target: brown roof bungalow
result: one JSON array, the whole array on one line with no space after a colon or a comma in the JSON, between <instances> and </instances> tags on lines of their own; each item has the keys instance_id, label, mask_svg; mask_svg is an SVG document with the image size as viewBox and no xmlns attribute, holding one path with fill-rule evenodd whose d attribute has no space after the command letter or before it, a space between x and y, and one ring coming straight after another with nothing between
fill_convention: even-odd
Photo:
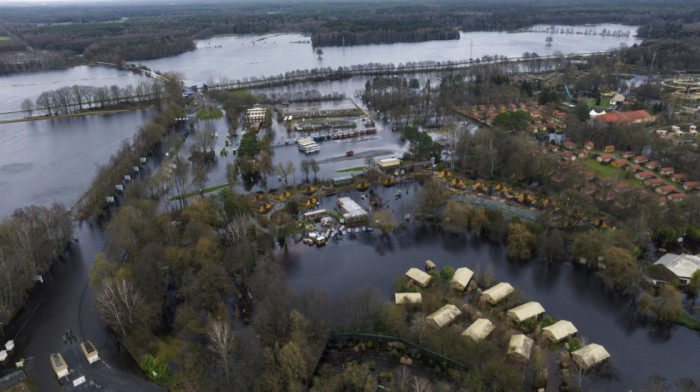
<instances>
[{"instance_id":1,"label":"brown roof bungalow","mask_svg":"<svg viewBox=\"0 0 700 392\"><path fill-rule=\"evenodd\" d=\"M634 158L634 162L639 164L644 163L648 161L648 158L644 155L639 155Z\"/></svg>"},{"instance_id":2,"label":"brown roof bungalow","mask_svg":"<svg viewBox=\"0 0 700 392\"><path fill-rule=\"evenodd\" d=\"M651 161L646 164L646 167L651 170L658 169L656 168L660 167L660 162L655 160L656 161Z\"/></svg>"},{"instance_id":3,"label":"brown roof bungalow","mask_svg":"<svg viewBox=\"0 0 700 392\"><path fill-rule=\"evenodd\" d=\"M613 145L610 145L606 146L602 149L606 152L613 152L615 150L615 146Z\"/></svg>"},{"instance_id":4,"label":"brown roof bungalow","mask_svg":"<svg viewBox=\"0 0 700 392\"><path fill-rule=\"evenodd\" d=\"M643 110L639 110L635 111L625 112L620 112L612 111L607 113L603 115L597 116L596 119L601 119L609 123L638 123L645 122L653 120L653 118L650 114Z\"/></svg>"},{"instance_id":5,"label":"brown roof bungalow","mask_svg":"<svg viewBox=\"0 0 700 392\"><path fill-rule=\"evenodd\" d=\"M649 179L644 181L645 185L651 186L655 188L661 186L665 184L665 180L660 178L651 178Z\"/></svg>"},{"instance_id":6,"label":"brown roof bungalow","mask_svg":"<svg viewBox=\"0 0 700 392\"><path fill-rule=\"evenodd\" d=\"M685 182L682 187L686 190L695 190L700 189L700 182L690 181L686 182Z\"/></svg>"},{"instance_id":7,"label":"brown roof bungalow","mask_svg":"<svg viewBox=\"0 0 700 392\"><path fill-rule=\"evenodd\" d=\"M661 186L656 188L656 192L663 195L667 195L677 190L675 186L671 185L664 185L666 186Z\"/></svg>"},{"instance_id":8,"label":"brown roof bungalow","mask_svg":"<svg viewBox=\"0 0 700 392\"><path fill-rule=\"evenodd\" d=\"M641 166L637 164L632 164L634 165L630 165L626 166L625 170L632 172L636 172L641 170Z\"/></svg>"},{"instance_id":9,"label":"brown roof bungalow","mask_svg":"<svg viewBox=\"0 0 700 392\"><path fill-rule=\"evenodd\" d=\"M673 168L671 167L663 167L665 168L661 168L659 172L660 172L661 175L670 175L674 173L675 172Z\"/></svg>"},{"instance_id":10,"label":"brown roof bungalow","mask_svg":"<svg viewBox=\"0 0 700 392\"><path fill-rule=\"evenodd\" d=\"M635 178L639 180L646 180L654 177L655 174L654 173L649 171L644 171L646 172L639 172L635 174Z\"/></svg>"},{"instance_id":11,"label":"brown roof bungalow","mask_svg":"<svg viewBox=\"0 0 700 392\"><path fill-rule=\"evenodd\" d=\"M611 161L613 157L611 154L604 154L597 157L597 161L603 163L607 163Z\"/></svg>"},{"instance_id":12,"label":"brown roof bungalow","mask_svg":"<svg viewBox=\"0 0 700 392\"><path fill-rule=\"evenodd\" d=\"M685 197L686 195L683 193L675 193L668 195L668 199L671 201L682 201Z\"/></svg>"},{"instance_id":13,"label":"brown roof bungalow","mask_svg":"<svg viewBox=\"0 0 700 392\"><path fill-rule=\"evenodd\" d=\"M679 182L683 181L687 179L687 175L683 173L676 173L671 176L671 180L674 182Z\"/></svg>"}]
</instances>

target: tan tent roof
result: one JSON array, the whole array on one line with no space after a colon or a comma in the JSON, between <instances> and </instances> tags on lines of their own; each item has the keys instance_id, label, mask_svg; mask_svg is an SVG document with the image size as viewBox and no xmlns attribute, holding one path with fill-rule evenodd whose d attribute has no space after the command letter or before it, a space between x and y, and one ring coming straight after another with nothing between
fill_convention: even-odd
<instances>
[{"instance_id":1,"label":"tan tent roof","mask_svg":"<svg viewBox=\"0 0 700 392\"><path fill-rule=\"evenodd\" d=\"M454 275L450 281L450 284L455 288L459 290L464 290L468 284L473 275L473 271L465 267L456 269Z\"/></svg>"},{"instance_id":2,"label":"tan tent roof","mask_svg":"<svg viewBox=\"0 0 700 392\"><path fill-rule=\"evenodd\" d=\"M543 335L550 339L554 343L558 342L568 337L577 333L576 327L569 321L561 320L549 326L542 329Z\"/></svg>"},{"instance_id":3,"label":"tan tent roof","mask_svg":"<svg viewBox=\"0 0 700 392\"><path fill-rule=\"evenodd\" d=\"M514 291L514 289L509 283L501 282L483 292L482 294L490 304L494 305L502 300Z\"/></svg>"},{"instance_id":4,"label":"tan tent roof","mask_svg":"<svg viewBox=\"0 0 700 392\"><path fill-rule=\"evenodd\" d=\"M417 268L410 268L405 275L416 282L419 285L423 287L427 286L431 279L431 276L425 272Z\"/></svg>"},{"instance_id":5,"label":"tan tent roof","mask_svg":"<svg viewBox=\"0 0 700 392\"><path fill-rule=\"evenodd\" d=\"M524 358L525 359L529 359L533 343L532 339L522 334L517 334L511 336L507 353L514 353Z\"/></svg>"},{"instance_id":6,"label":"tan tent roof","mask_svg":"<svg viewBox=\"0 0 700 392\"><path fill-rule=\"evenodd\" d=\"M385 159L382 159L378 161L378 165L382 168L389 168L395 166L399 166L401 162L400 161L399 159L395 158L389 158Z\"/></svg>"},{"instance_id":7,"label":"tan tent roof","mask_svg":"<svg viewBox=\"0 0 700 392\"><path fill-rule=\"evenodd\" d=\"M447 325L453 321L457 317L462 313L455 305L448 304L426 317L426 319L431 321L436 327L441 328Z\"/></svg>"},{"instance_id":8,"label":"tan tent roof","mask_svg":"<svg viewBox=\"0 0 700 392\"><path fill-rule=\"evenodd\" d=\"M395 293L395 304L422 304L422 297L421 293L411 293L406 292L402 293Z\"/></svg>"},{"instance_id":9,"label":"tan tent roof","mask_svg":"<svg viewBox=\"0 0 700 392\"><path fill-rule=\"evenodd\" d=\"M475 321L466 329L462 332L461 336L467 336L471 337L474 341L479 341L485 338L495 329L495 325L489 320L485 318L480 318Z\"/></svg>"},{"instance_id":10,"label":"tan tent roof","mask_svg":"<svg viewBox=\"0 0 700 392\"><path fill-rule=\"evenodd\" d=\"M578 364L585 369L589 368L596 365L609 358L610 354L605 350L603 346L593 343L573 352L572 353L572 359Z\"/></svg>"},{"instance_id":11,"label":"tan tent roof","mask_svg":"<svg viewBox=\"0 0 700 392\"><path fill-rule=\"evenodd\" d=\"M527 319L545 312L544 308L537 302L532 301L508 310L507 314L511 317L517 322L521 322Z\"/></svg>"}]
</instances>

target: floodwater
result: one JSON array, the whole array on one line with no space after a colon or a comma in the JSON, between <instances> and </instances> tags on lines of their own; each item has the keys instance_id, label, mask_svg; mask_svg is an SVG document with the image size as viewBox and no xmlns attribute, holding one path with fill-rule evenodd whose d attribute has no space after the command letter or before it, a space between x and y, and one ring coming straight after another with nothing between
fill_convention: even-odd
<instances>
[{"instance_id":1,"label":"floodwater","mask_svg":"<svg viewBox=\"0 0 700 392\"><path fill-rule=\"evenodd\" d=\"M552 46L547 46L545 40L548 34L536 32L462 32L458 40L433 41L413 43L380 44L342 47L324 47L321 59L315 52L311 45L309 37L299 34L255 35L216 37L197 41L197 50L170 57L139 62L152 69L181 72L189 84L213 83L223 76L232 80L254 77L278 75L289 71L327 67L335 68L361 64L401 64L424 61L457 61L481 58L485 56L504 55L508 57L520 57L525 52L535 52L541 56L560 52L564 54L599 52L618 48L623 44L629 46L642 41L635 37L637 27L613 24L603 24L594 26L557 26L581 31L593 29L600 33L604 29L610 31L621 30L630 32L629 37L573 34L553 34Z\"/></svg>"},{"instance_id":2,"label":"floodwater","mask_svg":"<svg viewBox=\"0 0 700 392\"><path fill-rule=\"evenodd\" d=\"M549 315L573 322L579 331L578 336L587 342L601 344L608 350L619 373L619 380L587 380L583 389L594 388L619 391L638 390L647 380L650 375L659 374L672 381L687 377L699 382L697 356L700 351L700 332L675 325L660 325L640 317L630 301L609 290L597 276L580 267L567 264L544 265L536 261L525 262L509 260L503 246L491 243L470 235L453 235L428 225L412 224L405 230L383 238L379 232L352 234L337 240L332 240L323 248L310 247L301 243L290 243L287 249L278 251L286 268L289 284L298 291L313 287L324 287L333 297L338 298L345 292L367 285L379 288L390 301L394 279L412 267L422 268L426 259L432 259L438 266L466 267L484 272L492 264L496 279L510 283L528 298L541 303ZM359 193L353 192L352 198L366 208L367 202L359 198ZM384 199L390 199L396 188L384 189ZM399 203L411 203L404 195ZM322 206L327 207L334 203L334 198ZM392 207L400 209L398 201Z\"/></svg>"},{"instance_id":3,"label":"floodwater","mask_svg":"<svg viewBox=\"0 0 700 392\"><path fill-rule=\"evenodd\" d=\"M131 72L104 66L79 66L61 70L23 73L0 76L0 90L3 98L0 102L0 112L21 111L21 104L24 99L29 99L34 103L42 92L61 88L66 86L83 85L98 87L116 85L120 87L131 85L135 86L144 76L137 75ZM1 120L20 118L24 117L26 113L13 113L0 116Z\"/></svg>"},{"instance_id":4,"label":"floodwater","mask_svg":"<svg viewBox=\"0 0 700 392\"><path fill-rule=\"evenodd\" d=\"M109 159L118 149L124 139L131 139L140 126L144 125L151 115L151 111L137 111L110 115L77 117L3 124L0 129L0 218L9 215L16 209L33 204L42 205L50 205L54 200L64 204L67 208L72 206L89 186L96 173L98 165L107 163Z\"/></svg>"}]
</instances>

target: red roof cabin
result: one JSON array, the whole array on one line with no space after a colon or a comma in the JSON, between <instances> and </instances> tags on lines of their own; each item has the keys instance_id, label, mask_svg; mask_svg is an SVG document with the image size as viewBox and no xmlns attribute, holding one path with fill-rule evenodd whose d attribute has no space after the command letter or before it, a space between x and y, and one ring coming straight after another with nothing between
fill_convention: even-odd
<instances>
[{"instance_id":1,"label":"red roof cabin","mask_svg":"<svg viewBox=\"0 0 700 392\"><path fill-rule=\"evenodd\" d=\"M660 169L660 174L663 175L670 175L674 174L675 171L674 170L672 167L665 167Z\"/></svg>"},{"instance_id":2,"label":"red roof cabin","mask_svg":"<svg viewBox=\"0 0 700 392\"><path fill-rule=\"evenodd\" d=\"M603 163L608 163L612 160L613 156L610 154L604 154L597 157L597 161Z\"/></svg>"},{"instance_id":3,"label":"red roof cabin","mask_svg":"<svg viewBox=\"0 0 700 392\"><path fill-rule=\"evenodd\" d=\"M606 152L614 152L615 148L615 146L613 145L607 145L609 146L605 146L603 150Z\"/></svg>"},{"instance_id":4,"label":"red roof cabin","mask_svg":"<svg viewBox=\"0 0 700 392\"><path fill-rule=\"evenodd\" d=\"M624 192L626 192L630 190L630 184L628 183L620 183L615 186L615 191L619 193Z\"/></svg>"},{"instance_id":5,"label":"red roof cabin","mask_svg":"<svg viewBox=\"0 0 700 392\"><path fill-rule=\"evenodd\" d=\"M591 141L587 141L586 143L585 141L584 147L585 149L590 151L591 150L594 148L594 143Z\"/></svg>"},{"instance_id":6,"label":"red roof cabin","mask_svg":"<svg viewBox=\"0 0 700 392\"><path fill-rule=\"evenodd\" d=\"M681 182L687 179L687 175L683 173L676 173L671 176L671 180L674 182Z\"/></svg>"},{"instance_id":7,"label":"red roof cabin","mask_svg":"<svg viewBox=\"0 0 700 392\"><path fill-rule=\"evenodd\" d=\"M634 162L638 164L644 163L648 161L648 158L644 155L639 155L634 158Z\"/></svg>"},{"instance_id":8,"label":"red roof cabin","mask_svg":"<svg viewBox=\"0 0 700 392\"><path fill-rule=\"evenodd\" d=\"M668 199L675 202L684 200L684 199L686 195L683 193L673 193L669 195L668 194Z\"/></svg>"},{"instance_id":9,"label":"red roof cabin","mask_svg":"<svg viewBox=\"0 0 700 392\"><path fill-rule=\"evenodd\" d=\"M686 182L681 186L687 191L696 190L700 189L700 182L690 181Z\"/></svg>"},{"instance_id":10,"label":"red roof cabin","mask_svg":"<svg viewBox=\"0 0 700 392\"><path fill-rule=\"evenodd\" d=\"M625 159L618 159L613 161L612 160L611 166L614 167L622 167L626 165L627 165L628 161Z\"/></svg>"},{"instance_id":11,"label":"red roof cabin","mask_svg":"<svg viewBox=\"0 0 700 392\"><path fill-rule=\"evenodd\" d=\"M646 164L646 167L651 170L652 170L656 169L660 167L660 162L655 160L656 161L651 161Z\"/></svg>"},{"instance_id":12,"label":"red roof cabin","mask_svg":"<svg viewBox=\"0 0 700 392\"><path fill-rule=\"evenodd\" d=\"M657 187L655 191L660 194L665 195L669 195L667 194L673 193L677 191L676 187L672 185L667 185L663 186Z\"/></svg>"},{"instance_id":13,"label":"red roof cabin","mask_svg":"<svg viewBox=\"0 0 700 392\"><path fill-rule=\"evenodd\" d=\"M568 150L571 151L575 150L576 146L576 144L570 141L566 141L564 142L563 143L563 147Z\"/></svg>"},{"instance_id":14,"label":"red roof cabin","mask_svg":"<svg viewBox=\"0 0 700 392\"><path fill-rule=\"evenodd\" d=\"M625 170L632 172L636 172L641 170L641 166L637 164L632 164L634 165L630 165L626 166Z\"/></svg>"},{"instance_id":15,"label":"red roof cabin","mask_svg":"<svg viewBox=\"0 0 700 392\"><path fill-rule=\"evenodd\" d=\"M663 185L666 183L664 179L658 178L651 178L649 179L644 181L644 184L648 186L651 186L655 188Z\"/></svg>"},{"instance_id":16,"label":"red roof cabin","mask_svg":"<svg viewBox=\"0 0 700 392\"><path fill-rule=\"evenodd\" d=\"M623 153L622 152L622 157L626 159L627 159L631 158L635 156L635 152L633 151L627 151Z\"/></svg>"},{"instance_id":17,"label":"red roof cabin","mask_svg":"<svg viewBox=\"0 0 700 392\"><path fill-rule=\"evenodd\" d=\"M635 174L635 178L639 180L646 180L654 177L655 175L654 173L649 171L644 171L646 172L639 172Z\"/></svg>"}]
</instances>

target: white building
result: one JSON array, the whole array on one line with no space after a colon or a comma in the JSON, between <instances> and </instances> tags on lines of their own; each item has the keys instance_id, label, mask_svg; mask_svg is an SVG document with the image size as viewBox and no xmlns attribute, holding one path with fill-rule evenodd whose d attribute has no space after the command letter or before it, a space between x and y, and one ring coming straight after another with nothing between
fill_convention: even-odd
<instances>
[{"instance_id":1,"label":"white building","mask_svg":"<svg viewBox=\"0 0 700 392\"><path fill-rule=\"evenodd\" d=\"M351 224L363 222L368 219L368 215L366 211L355 202L355 201L348 197L342 197L338 199L338 205L342 212L342 215L346 224Z\"/></svg>"},{"instance_id":2,"label":"white building","mask_svg":"<svg viewBox=\"0 0 700 392\"><path fill-rule=\"evenodd\" d=\"M682 254L680 255L671 253L667 253L656 262L653 264L658 265L662 265L665 267L680 279L680 283L684 284L688 284L694 272L700 269L700 257L687 254Z\"/></svg>"}]
</instances>

